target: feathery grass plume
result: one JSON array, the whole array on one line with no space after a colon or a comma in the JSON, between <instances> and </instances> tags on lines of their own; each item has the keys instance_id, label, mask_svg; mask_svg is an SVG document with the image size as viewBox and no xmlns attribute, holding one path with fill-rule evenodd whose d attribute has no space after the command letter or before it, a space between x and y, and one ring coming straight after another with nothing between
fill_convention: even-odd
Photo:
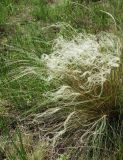
<instances>
[{"instance_id":1,"label":"feathery grass plume","mask_svg":"<svg viewBox=\"0 0 123 160\"><path fill-rule=\"evenodd\" d=\"M111 87L114 87L111 85L115 85L116 90L117 89L119 85L116 85L117 82L115 80L112 84L111 82L112 78L116 78L120 81L121 76L118 72L120 65L120 61L121 49L120 42L118 38L112 34L104 33L104 32L94 36L95 35L78 34L78 36L73 38L71 41L65 40L62 36L57 38L55 41L54 50L54 52L50 55L43 55L41 59L45 62L50 79L59 79L62 83L63 84L60 88L56 93L53 93L55 98L59 97L60 95L64 98L66 98L66 94L70 97L70 94L81 97L88 100L89 98L89 94L91 99L95 99L100 97L104 97L106 87L109 83L110 88L108 89L111 93ZM116 73L118 74L114 77L112 76ZM109 92L109 98L111 95ZM65 94L66 91L67 93Z\"/></svg>"},{"instance_id":2,"label":"feathery grass plume","mask_svg":"<svg viewBox=\"0 0 123 160\"><path fill-rule=\"evenodd\" d=\"M104 32L102 32L96 35L86 34L80 33L71 40L66 39L60 36L54 41L53 53L49 55L43 55L42 60L44 63L47 71L48 77L48 81L55 81L60 83L59 87L57 90L47 93L47 97L52 99L51 100L61 108L56 114L53 111L53 115L48 116L46 111L42 120L37 117L36 120L40 123L43 119L43 124L48 122L50 119L50 126L46 125L48 131L52 132L53 136L53 149L55 149L55 153L63 153L67 152L71 159L78 159L78 157L82 157L85 159L91 158L96 159L100 159L104 156L105 157L109 157L114 151L114 156L119 154L118 146L120 144L116 144L116 138L117 136L121 137L121 129L122 117L121 108L119 104L119 95L121 87L122 76L121 63L121 44L119 38L113 34ZM62 116L64 117L60 122ZM57 109L54 107L54 111Z\"/></svg>"}]
</instances>

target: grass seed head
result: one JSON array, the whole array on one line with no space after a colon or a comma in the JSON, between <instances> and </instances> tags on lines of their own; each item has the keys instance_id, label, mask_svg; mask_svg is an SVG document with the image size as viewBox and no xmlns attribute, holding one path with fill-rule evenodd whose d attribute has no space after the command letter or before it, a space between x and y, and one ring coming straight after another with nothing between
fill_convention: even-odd
<instances>
[{"instance_id":1,"label":"grass seed head","mask_svg":"<svg viewBox=\"0 0 123 160\"><path fill-rule=\"evenodd\" d=\"M55 41L53 46L54 50L52 54L48 55L43 55L42 58L46 66L48 74L48 80L57 80L61 81L63 85L61 85L59 90L54 93L52 93L52 97L53 96L53 94L55 99L61 97L66 99L68 97L68 99L73 95L77 96L84 95L88 93L95 97L100 97L103 93L103 91L107 83L112 86L112 83L110 83L112 74L116 69L117 71L120 66L120 62L121 50L120 41L117 36L116 36L110 33L108 33L103 32L97 35L82 34L82 33L79 34L71 40L64 39L62 36L58 37ZM121 76L119 75L117 74L117 76Z\"/></svg>"}]
</instances>

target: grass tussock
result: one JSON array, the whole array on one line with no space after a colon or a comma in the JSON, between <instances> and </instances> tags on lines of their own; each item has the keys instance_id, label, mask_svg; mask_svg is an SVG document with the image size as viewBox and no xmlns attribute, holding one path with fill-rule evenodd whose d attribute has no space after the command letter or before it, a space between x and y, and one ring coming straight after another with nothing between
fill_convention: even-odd
<instances>
[{"instance_id":1,"label":"grass tussock","mask_svg":"<svg viewBox=\"0 0 123 160\"><path fill-rule=\"evenodd\" d=\"M89 157L93 159L101 159L105 157L108 158L113 154L114 156L118 156L119 152L119 145L115 138L117 137L121 138L122 122L122 113L120 109L120 104L119 100L121 85L121 45L120 41L117 36L107 33L103 32L97 35L79 34L71 40L65 39L61 36L57 38L54 42L53 53L49 55L42 55L42 61L44 62L47 73L47 81L56 81L59 85L58 89L49 92L44 95L51 100L58 108L52 108L47 110L43 113L38 115L34 118L34 122L40 124L45 124L44 129L46 134L50 133L53 141L52 140L53 154L55 150L56 157L63 152L68 154L70 159L78 159L78 157L83 157L83 159L88 159Z\"/></svg>"}]
</instances>

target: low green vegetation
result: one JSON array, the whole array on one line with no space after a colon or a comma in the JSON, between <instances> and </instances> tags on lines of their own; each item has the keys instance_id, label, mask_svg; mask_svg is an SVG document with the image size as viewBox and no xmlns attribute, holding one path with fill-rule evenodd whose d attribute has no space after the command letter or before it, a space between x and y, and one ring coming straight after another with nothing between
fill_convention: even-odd
<instances>
[{"instance_id":1,"label":"low green vegetation","mask_svg":"<svg viewBox=\"0 0 123 160\"><path fill-rule=\"evenodd\" d=\"M75 0L54 1L52 0L32 0L28 1L14 0L1 0L0 5L0 159L15 160L42 160L46 159L63 160L123 160L123 155L122 151L123 149L122 134L123 130L122 95L122 34L123 17L122 13L123 5L122 0L114 1L116 0ZM91 46L95 51L97 47L102 55L96 55L97 59L93 60L94 56L91 56L92 51ZM74 56L74 62L69 53L75 54L73 52L84 55L85 57L78 58ZM91 40L95 45L91 45L84 50L80 46L89 45ZM78 62L89 62L92 57L90 66L84 63L82 64ZM91 83L87 83L88 75L91 75ZM79 70L85 75L84 79L80 74ZM67 62L68 57L72 59ZM100 78L104 78L101 82Z\"/></svg>"}]
</instances>

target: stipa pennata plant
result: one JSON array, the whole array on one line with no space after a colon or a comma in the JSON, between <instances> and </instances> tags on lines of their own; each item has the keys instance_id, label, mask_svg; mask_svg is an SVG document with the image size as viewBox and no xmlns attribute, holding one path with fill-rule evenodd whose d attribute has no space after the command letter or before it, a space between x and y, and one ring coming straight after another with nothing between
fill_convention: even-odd
<instances>
[{"instance_id":1,"label":"stipa pennata plant","mask_svg":"<svg viewBox=\"0 0 123 160\"><path fill-rule=\"evenodd\" d=\"M63 37L60 31L58 38L54 40L52 51L50 55L43 54L41 59L34 54L27 53L27 58L28 62L17 68L18 71L21 71L19 75L14 72L15 76L13 76L12 82L25 78L26 79L35 76L46 82L47 86L50 86L49 92L42 94L44 102L38 110L41 113L34 115L34 120L30 122L32 126L38 130L41 135L39 136L45 138L52 142L50 148L51 154L49 159L57 159L60 154L67 155L68 159L97 159L106 158L112 155L116 158L119 154L121 157L122 145L121 141L122 137L122 108L119 101L122 84L122 75L121 52L121 43L119 38L113 34L102 32L96 35L94 35L83 33L77 33L75 30L73 37Z\"/></svg>"},{"instance_id":2,"label":"stipa pennata plant","mask_svg":"<svg viewBox=\"0 0 123 160\"><path fill-rule=\"evenodd\" d=\"M121 111L119 103L119 95L121 87L122 76L121 59L121 44L119 38L113 34L109 33L102 32L97 35L84 34L80 33L71 39L66 39L61 36L57 38L54 42L53 53L49 55L43 55L42 60L45 65L45 68L47 72L47 81L51 81L59 83L59 88L49 92L45 94L58 108L51 108L45 112L36 116L34 122L42 123L42 124L46 123L45 128L46 133L53 133L53 149L55 149L56 153L63 152L67 152L71 159L77 159L82 156L85 159L91 158L98 159L103 157L107 157L113 153L116 155L119 153L118 147L118 143L116 141L116 137L119 136L121 137L121 132L122 128L121 126L122 120Z\"/></svg>"}]
</instances>

